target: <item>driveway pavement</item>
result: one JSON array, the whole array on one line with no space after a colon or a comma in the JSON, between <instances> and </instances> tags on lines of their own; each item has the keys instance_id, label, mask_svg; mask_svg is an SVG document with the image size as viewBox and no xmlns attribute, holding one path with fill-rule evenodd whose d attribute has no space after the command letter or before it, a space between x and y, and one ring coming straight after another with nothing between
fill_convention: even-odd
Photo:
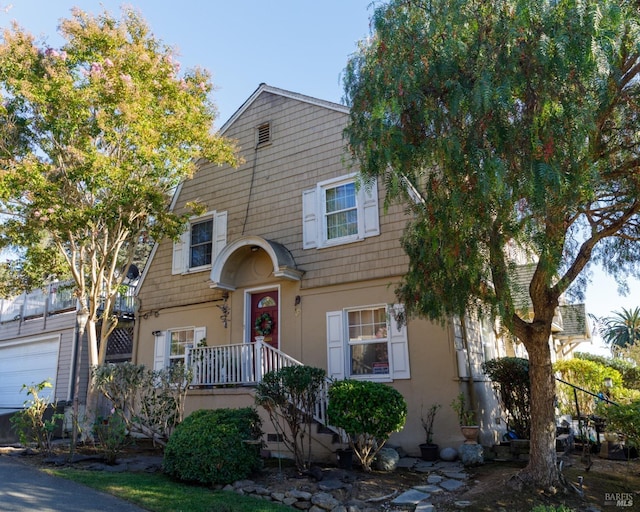
<instances>
[{"instance_id":1,"label":"driveway pavement","mask_svg":"<svg viewBox=\"0 0 640 512\"><path fill-rule=\"evenodd\" d=\"M23 512L142 512L146 510L113 496L92 489L65 479L51 476L10 456L0 456L0 511Z\"/></svg>"}]
</instances>

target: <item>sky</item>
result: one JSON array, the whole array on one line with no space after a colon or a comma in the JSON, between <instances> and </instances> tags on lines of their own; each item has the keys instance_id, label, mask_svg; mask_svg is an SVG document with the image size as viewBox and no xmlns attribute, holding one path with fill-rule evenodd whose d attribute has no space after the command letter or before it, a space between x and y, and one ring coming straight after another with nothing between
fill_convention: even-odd
<instances>
[{"instance_id":1,"label":"sky","mask_svg":"<svg viewBox=\"0 0 640 512\"><path fill-rule=\"evenodd\" d=\"M372 0L183 0L179 2L163 0L136 0L125 2L114 0L0 0L0 28L8 27L13 20L52 47L59 46L63 41L56 32L60 19L69 17L73 6L94 14L107 10L117 16L122 6L132 7L140 12L157 38L176 49L183 69L199 66L210 70L215 88L212 98L220 113L215 127L221 127L262 83L325 100L341 103L343 98L342 73L350 55L356 51L357 42L368 37ZM623 308L640 307L640 281L629 280L630 293L626 297L618 295L615 282L596 269L586 295L587 311L599 317L606 316ZM582 344L580 350L609 355L600 339L596 337L591 345Z\"/></svg>"}]
</instances>

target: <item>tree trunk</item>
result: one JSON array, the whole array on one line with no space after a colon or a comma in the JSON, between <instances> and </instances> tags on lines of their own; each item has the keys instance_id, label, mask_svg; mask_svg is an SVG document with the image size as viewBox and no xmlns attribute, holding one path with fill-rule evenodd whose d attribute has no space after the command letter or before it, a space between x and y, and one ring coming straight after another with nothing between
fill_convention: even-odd
<instances>
[{"instance_id":1,"label":"tree trunk","mask_svg":"<svg viewBox=\"0 0 640 512\"><path fill-rule=\"evenodd\" d=\"M529 331L529 339L523 340L529 356L529 370L531 386L531 431L529 463L519 474L520 479L526 484L532 484L540 488L549 489L559 484L559 474L557 465L555 445L556 434L555 413L555 379L553 373L549 343L549 338L546 328L539 331Z\"/></svg>"}]
</instances>

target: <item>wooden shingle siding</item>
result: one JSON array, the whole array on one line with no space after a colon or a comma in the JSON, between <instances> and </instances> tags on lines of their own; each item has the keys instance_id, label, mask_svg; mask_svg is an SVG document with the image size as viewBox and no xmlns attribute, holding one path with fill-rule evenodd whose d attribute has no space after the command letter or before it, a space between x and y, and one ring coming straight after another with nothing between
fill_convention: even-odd
<instances>
[{"instance_id":1,"label":"wooden shingle siding","mask_svg":"<svg viewBox=\"0 0 640 512\"><path fill-rule=\"evenodd\" d=\"M381 234L355 243L320 249L302 250L302 193L322 181L346 175L358 170L348 166L349 159L342 133L348 119L345 113L320 106L265 92L225 130L224 136L236 140L245 161L237 170L205 163L191 180L183 184L176 205L176 212L183 212L186 202L198 201L206 205L207 211L228 211L227 243L246 235L256 235L282 244L292 253L297 265L305 274L300 285L303 289L334 284L398 276L406 271L406 259L398 242L406 220L400 207L392 207L386 215L382 210L383 192L379 192ZM172 241L164 241L159 247L145 281L141 295L143 311L211 300L218 297L219 292L208 288L209 272L200 272L184 275L171 275ZM256 128L267 121L271 125L271 144L256 149Z\"/></svg>"}]
</instances>

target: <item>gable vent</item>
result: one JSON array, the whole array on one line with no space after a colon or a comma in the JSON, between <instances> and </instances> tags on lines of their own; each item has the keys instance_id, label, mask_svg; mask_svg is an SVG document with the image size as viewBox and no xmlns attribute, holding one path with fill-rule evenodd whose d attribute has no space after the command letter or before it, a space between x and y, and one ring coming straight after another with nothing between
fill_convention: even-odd
<instances>
[{"instance_id":1,"label":"gable vent","mask_svg":"<svg viewBox=\"0 0 640 512\"><path fill-rule=\"evenodd\" d=\"M271 142L271 134L270 123L265 123L257 127L257 132L256 136L257 138L256 143L258 147L265 145Z\"/></svg>"}]
</instances>

